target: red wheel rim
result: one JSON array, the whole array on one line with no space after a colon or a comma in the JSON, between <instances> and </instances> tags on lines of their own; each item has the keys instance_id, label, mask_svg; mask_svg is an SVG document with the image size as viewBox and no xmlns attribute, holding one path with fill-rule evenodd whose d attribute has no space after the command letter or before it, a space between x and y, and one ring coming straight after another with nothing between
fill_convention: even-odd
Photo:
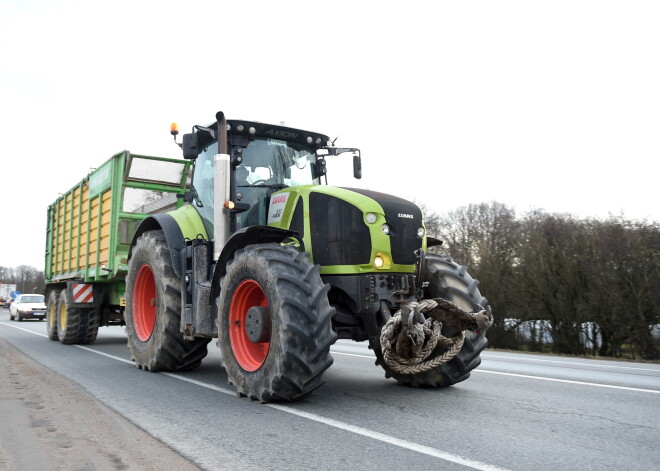
<instances>
[{"instance_id":1,"label":"red wheel rim","mask_svg":"<svg viewBox=\"0 0 660 471\"><path fill-rule=\"evenodd\" d=\"M132 307L133 307L133 318L136 334L141 341L147 341L151 336L153 332L155 323L157 308L157 303L156 286L152 268L148 265L144 264L139 269L136 278L134 287Z\"/></svg>"},{"instance_id":2,"label":"red wheel rim","mask_svg":"<svg viewBox=\"0 0 660 471\"><path fill-rule=\"evenodd\" d=\"M245 324L247 313L250 307L257 306L268 306L268 301L260 285L255 280L244 280L238 286L233 295L229 311L229 337L234 357L242 368L247 371L257 371L263 364L267 356L269 350L270 342L254 343L249 339L245 330Z\"/></svg>"}]
</instances>

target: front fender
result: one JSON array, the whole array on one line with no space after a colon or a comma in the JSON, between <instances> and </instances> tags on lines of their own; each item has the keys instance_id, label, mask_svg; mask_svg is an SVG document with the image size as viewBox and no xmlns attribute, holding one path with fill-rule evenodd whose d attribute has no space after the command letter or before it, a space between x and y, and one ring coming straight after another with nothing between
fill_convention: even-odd
<instances>
[{"instance_id":1,"label":"front fender","mask_svg":"<svg viewBox=\"0 0 660 471\"><path fill-rule=\"evenodd\" d=\"M287 238L298 238L298 232L270 226L251 226L239 230L232 235L224 246L216 264L213 276L209 301L210 303L214 302L217 297L220 293L220 280L226 273L226 268L227 264L233 257L236 251L249 245L275 242L280 243Z\"/></svg>"}]
</instances>

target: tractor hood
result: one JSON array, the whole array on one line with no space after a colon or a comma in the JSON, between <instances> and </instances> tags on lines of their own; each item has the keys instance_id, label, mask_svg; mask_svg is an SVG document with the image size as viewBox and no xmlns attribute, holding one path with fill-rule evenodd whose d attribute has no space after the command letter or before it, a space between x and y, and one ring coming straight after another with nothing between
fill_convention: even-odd
<instances>
[{"instance_id":1,"label":"tractor hood","mask_svg":"<svg viewBox=\"0 0 660 471\"><path fill-rule=\"evenodd\" d=\"M413 272L416 259L415 251L426 246L424 223L421 209L412 202L387 194L366 190L312 185L288 188L271 195L268 217L269 225L297 231L305 245L305 250L311 253L314 262L322 266L322 273L356 273L382 271Z\"/></svg>"}]
</instances>

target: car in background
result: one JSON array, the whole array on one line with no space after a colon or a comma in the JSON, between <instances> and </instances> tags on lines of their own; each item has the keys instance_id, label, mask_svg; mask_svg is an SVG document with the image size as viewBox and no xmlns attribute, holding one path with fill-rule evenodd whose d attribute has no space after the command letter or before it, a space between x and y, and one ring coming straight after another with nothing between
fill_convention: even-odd
<instances>
[{"instance_id":1,"label":"car in background","mask_svg":"<svg viewBox=\"0 0 660 471\"><path fill-rule=\"evenodd\" d=\"M25 319L36 318L43 320L46 315L45 295L37 294L20 294L10 306L10 320L16 319L20 322Z\"/></svg>"},{"instance_id":2,"label":"car in background","mask_svg":"<svg viewBox=\"0 0 660 471\"><path fill-rule=\"evenodd\" d=\"M7 298L2 306L2 307L6 309L10 309L11 304L12 304L15 299L16 298Z\"/></svg>"}]
</instances>

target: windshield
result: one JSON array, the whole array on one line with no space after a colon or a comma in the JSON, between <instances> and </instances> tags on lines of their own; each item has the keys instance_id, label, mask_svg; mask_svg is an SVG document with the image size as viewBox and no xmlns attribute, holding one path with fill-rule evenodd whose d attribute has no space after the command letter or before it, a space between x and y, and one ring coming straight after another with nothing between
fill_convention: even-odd
<instances>
[{"instance_id":1,"label":"windshield","mask_svg":"<svg viewBox=\"0 0 660 471\"><path fill-rule=\"evenodd\" d=\"M22 296L20 299L20 303L43 303L44 301L44 296L42 295L32 295L28 296Z\"/></svg>"},{"instance_id":2,"label":"windshield","mask_svg":"<svg viewBox=\"0 0 660 471\"><path fill-rule=\"evenodd\" d=\"M270 185L293 186L318 184L318 179L314 179L312 172L314 157L314 151L300 144L274 139L258 138L249 143L243 154L242 164L236 168L236 186L245 185L249 186Z\"/></svg>"},{"instance_id":3,"label":"windshield","mask_svg":"<svg viewBox=\"0 0 660 471\"><path fill-rule=\"evenodd\" d=\"M244 150L242 163L235 169L235 194L236 200L251 207L245 212L238 214L235 221L235 229L249 226L266 224L270 195L274 192L288 187L315 184L319 184L319 179L314 177L313 171L315 155L312 150L303 145L286 141L264 138L257 138L249 143L248 147Z\"/></svg>"},{"instance_id":4,"label":"windshield","mask_svg":"<svg viewBox=\"0 0 660 471\"><path fill-rule=\"evenodd\" d=\"M244 227L261 224L265 226L267 219L267 212L270 196L274 192L292 186L319 184L319 179L314 177L313 171L315 158L314 150L301 144L280 140L264 138L257 138L249 142L243 152L241 164L237 166L233 174L233 183L232 194L236 201L251 206L245 212L235 215L234 230ZM196 160L192 182L193 190L193 204L197 209L209 233L213 232L214 180L214 157L217 152L218 146L216 142L211 144L201 152Z\"/></svg>"}]
</instances>

